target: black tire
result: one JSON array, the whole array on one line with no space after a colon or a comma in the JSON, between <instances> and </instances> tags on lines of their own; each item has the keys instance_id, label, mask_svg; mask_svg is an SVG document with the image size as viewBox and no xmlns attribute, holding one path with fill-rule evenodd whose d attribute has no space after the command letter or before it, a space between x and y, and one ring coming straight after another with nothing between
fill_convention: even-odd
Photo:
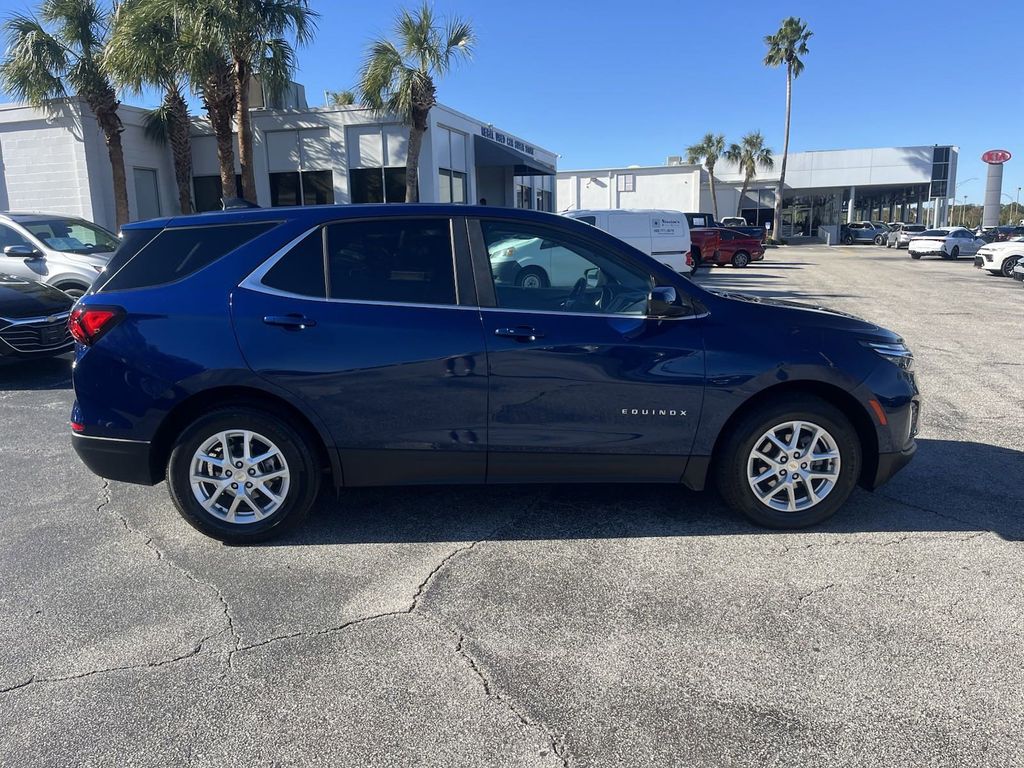
<instances>
[{"instance_id":1,"label":"black tire","mask_svg":"<svg viewBox=\"0 0 1024 768\"><path fill-rule=\"evenodd\" d=\"M529 266L521 270L516 276L516 285L519 287L534 287L545 288L550 287L550 282L545 270L540 267L534 266Z\"/></svg>"},{"instance_id":2,"label":"black tire","mask_svg":"<svg viewBox=\"0 0 1024 768\"><path fill-rule=\"evenodd\" d=\"M921 258L921 254L909 253L910 257L915 260L920 260Z\"/></svg>"},{"instance_id":3,"label":"black tire","mask_svg":"<svg viewBox=\"0 0 1024 768\"><path fill-rule=\"evenodd\" d=\"M851 245L854 244L854 239L852 235L846 235L843 239L843 243L847 245Z\"/></svg>"},{"instance_id":4,"label":"black tire","mask_svg":"<svg viewBox=\"0 0 1024 768\"><path fill-rule=\"evenodd\" d=\"M242 406L217 409L198 418L181 433L172 450L166 472L166 479L172 500L185 521L207 536L232 544L245 544L263 541L282 534L302 521L307 515L319 491L321 476L312 439L304 429L297 429L280 417L257 407ZM206 510L193 493L190 481L192 457L203 443L225 430L250 430L272 441L285 461L290 474L289 485L282 503L262 520L245 523L231 523Z\"/></svg>"},{"instance_id":5,"label":"black tire","mask_svg":"<svg viewBox=\"0 0 1024 768\"><path fill-rule=\"evenodd\" d=\"M89 286L85 286L76 284L63 284L56 287L74 299L77 299L84 295Z\"/></svg>"},{"instance_id":6,"label":"black tire","mask_svg":"<svg viewBox=\"0 0 1024 768\"><path fill-rule=\"evenodd\" d=\"M1017 259L1011 257L1011 258L1004 259L1000 269L1000 274L1004 277L1011 277L1014 267L1017 263Z\"/></svg>"},{"instance_id":7,"label":"black tire","mask_svg":"<svg viewBox=\"0 0 1024 768\"><path fill-rule=\"evenodd\" d=\"M716 453L714 481L722 497L728 505L762 526L782 529L801 528L819 523L829 518L842 506L854 489L861 471L862 449L857 433L847 417L837 408L824 400L809 396L783 396L767 402L743 415L724 437ZM801 511L789 512L773 509L759 500L748 481L747 464L755 445L769 429L790 420L803 420L823 428L833 437L839 452L840 461L839 476L830 492L819 502Z\"/></svg>"},{"instance_id":8,"label":"black tire","mask_svg":"<svg viewBox=\"0 0 1024 768\"><path fill-rule=\"evenodd\" d=\"M735 252L731 260L732 266L736 268L744 268L748 266L750 262L750 257L748 253L742 250Z\"/></svg>"},{"instance_id":9,"label":"black tire","mask_svg":"<svg viewBox=\"0 0 1024 768\"><path fill-rule=\"evenodd\" d=\"M943 258L946 258L955 260L959 258L959 246L954 246L951 252L948 256L943 253Z\"/></svg>"},{"instance_id":10,"label":"black tire","mask_svg":"<svg viewBox=\"0 0 1024 768\"><path fill-rule=\"evenodd\" d=\"M874 244L877 245L882 245L884 241L884 239L882 235L878 235L875 237Z\"/></svg>"}]
</instances>

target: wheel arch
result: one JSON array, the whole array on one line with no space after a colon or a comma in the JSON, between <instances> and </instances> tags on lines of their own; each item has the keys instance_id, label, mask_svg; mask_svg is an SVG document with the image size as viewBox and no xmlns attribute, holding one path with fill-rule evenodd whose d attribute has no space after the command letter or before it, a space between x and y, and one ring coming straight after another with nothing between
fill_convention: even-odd
<instances>
[{"instance_id":1,"label":"wheel arch","mask_svg":"<svg viewBox=\"0 0 1024 768\"><path fill-rule=\"evenodd\" d=\"M227 385L210 388L191 395L175 405L160 424L151 442L150 467L154 477L162 477L176 439L186 427L201 415L213 409L227 405L239 406L245 405L263 409L274 413L287 415L299 429L307 434L322 470L329 472L335 488L343 485L343 474L337 451L332 449L329 435L308 415L285 398L255 387L234 385Z\"/></svg>"},{"instance_id":2,"label":"wheel arch","mask_svg":"<svg viewBox=\"0 0 1024 768\"><path fill-rule=\"evenodd\" d=\"M706 483L709 468L720 459L720 454L728 436L735 426L746 414L779 397L804 394L817 397L835 406L849 419L857 434L862 448L862 465L858 484L866 488L877 472L879 457L879 443L876 429L866 408L851 394L837 385L821 381L802 380L783 382L763 389L752 395L732 412L718 432L710 458L688 462L684 484L701 491Z\"/></svg>"}]
</instances>

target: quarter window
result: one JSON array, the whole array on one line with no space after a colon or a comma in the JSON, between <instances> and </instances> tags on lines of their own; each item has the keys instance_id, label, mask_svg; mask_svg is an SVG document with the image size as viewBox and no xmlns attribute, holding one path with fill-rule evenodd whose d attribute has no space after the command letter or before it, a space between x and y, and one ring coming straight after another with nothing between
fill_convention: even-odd
<instances>
[{"instance_id":1,"label":"quarter window","mask_svg":"<svg viewBox=\"0 0 1024 768\"><path fill-rule=\"evenodd\" d=\"M646 271L617 254L583 240L568 237L542 226L495 220L481 222L499 308L557 312L612 314L645 316L654 281Z\"/></svg>"},{"instance_id":2,"label":"quarter window","mask_svg":"<svg viewBox=\"0 0 1024 768\"><path fill-rule=\"evenodd\" d=\"M323 230L318 229L311 233L285 255L266 273L261 282L268 287L289 293L318 298L326 297L323 240Z\"/></svg>"},{"instance_id":3,"label":"quarter window","mask_svg":"<svg viewBox=\"0 0 1024 768\"><path fill-rule=\"evenodd\" d=\"M450 223L448 219L395 219L388 218L370 221L342 222L328 226L326 239L328 259L329 292L330 298L362 301L447 305L456 303L454 268Z\"/></svg>"}]
</instances>

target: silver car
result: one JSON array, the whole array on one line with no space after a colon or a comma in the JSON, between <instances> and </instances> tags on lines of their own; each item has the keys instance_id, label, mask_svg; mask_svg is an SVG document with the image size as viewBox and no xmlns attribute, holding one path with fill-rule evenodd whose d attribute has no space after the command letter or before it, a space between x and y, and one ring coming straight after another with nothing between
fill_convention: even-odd
<instances>
[{"instance_id":1,"label":"silver car","mask_svg":"<svg viewBox=\"0 0 1024 768\"><path fill-rule=\"evenodd\" d=\"M924 225L918 224L912 224L896 223L890 230L887 236L886 243L886 247L890 248L894 247L898 249L906 248L909 244L911 237L924 232L928 228Z\"/></svg>"},{"instance_id":2,"label":"silver car","mask_svg":"<svg viewBox=\"0 0 1024 768\"><path fill-rule=\"evenodd\" d=\"M76 298L88 290L99 273L103 270L120 241L114 234L85 220L60 215L29 213L0 213L0 272L45 283L59 289Z\"/></svg>"}]
</instances>

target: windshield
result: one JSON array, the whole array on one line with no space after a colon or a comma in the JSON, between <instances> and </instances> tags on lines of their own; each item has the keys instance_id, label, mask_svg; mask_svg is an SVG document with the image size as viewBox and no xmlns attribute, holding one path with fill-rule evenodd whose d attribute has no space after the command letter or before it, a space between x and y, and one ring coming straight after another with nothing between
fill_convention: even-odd
<instances>
[{"instance_id":1,"label":"windshield","mask_svg":"<svg viewBox=\"0 0 1024 768\"><path fill-rule=\"evenodd\" d=\"M42 219L34 221L24 221L19 223L49 248L57 251L82 254L111 253L119 246L119 240L115 235L97 226L79 219L69 218L65 219Z\"/></svg>"}]
</instances>

